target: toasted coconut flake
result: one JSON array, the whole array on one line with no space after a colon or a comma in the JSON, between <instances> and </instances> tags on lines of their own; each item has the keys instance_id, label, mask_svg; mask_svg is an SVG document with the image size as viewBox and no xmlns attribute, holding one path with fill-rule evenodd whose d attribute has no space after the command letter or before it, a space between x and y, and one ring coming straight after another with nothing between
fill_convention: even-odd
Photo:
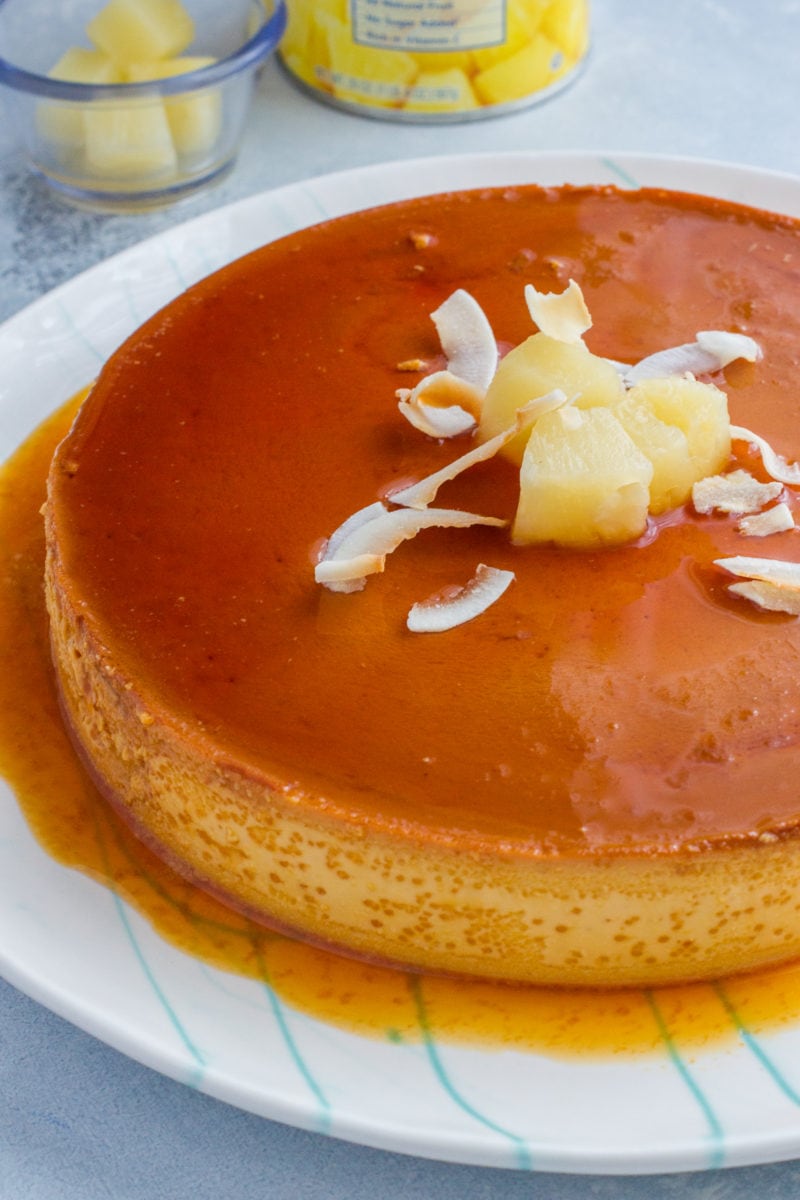
<instances>
[{"instance_id":1,"label":"toasted coconut flake","mask_svg":"<svg viewBox=\"0 0 800 1200\"><path fill-rule=\"evenodd\" d=\"M778 559L772 559L755 556L736 556L715 560L716 564L732 574L743 578L790 587L800 588L800 563Z\"/></svg>"},{"instance_id":2,"label":"toasted coconut flake","mask_svg":"<svg viewBox=\"0 0 800 1200\"><path fill-rule=\"evenodd\" d=\"M434 596L425 601L414 604L408 614L407 627L413 632L443 632L473 619L481 614L502 596L515 577L513 572L491 567L481 563L467 584L452 594Z\"/></svg>"},{"instance_id":3,"label":"toasted coconut flake","mask_svg":"<svg viewBox=\"0 0 800 1200\"><path fill-rule=\"evenodd\" d=\"M338 566L335 570L332 565L336 560L338 549L350 535L381 516L386 511L384 505L377 501L354 513L342 523L327 541L323 543L315 572L331 576L323 582L330 590L348 593L364 588L366 574L382 569L374 564L371 571L365 569L353 576L354 567L350 564L344 572ZM368 564L363 562L362 568L367 568Z\"/></svg>"},{"instance_id":4,"label":"toasted coconut flake","mask_svg":"<svg viewBox=\"0 0 800 1200\"><path fill-rule=\"evenodd\" d=\"M474 465L492 457L514 437L543 414L566 405L567 397L559 388L543 396L535 398L518 410L514 425L492 438L477 446L449 464L414 484L388 493L387 497L392 503L415 509L424 509L435 497L440 487Z\"/></svg>"},{"instance_id":5,"label":"toasted coconut flake","mask_svg":"<svg viewBox=\"0 0 800 1200\"><path fill-rule=\"evenodd\" d=\"M450 372L474 386L480 393L484 393L494 375L498 360L497 344L490 324L482 308L469 292L463 289L458 289L430 315L437 330L443 351L447 358L447 367Z\"/></svg>"},{"instance_id":6,"label":"toasted coconut flake","mask_svg":"<svg viewBox=\"0 0 800 1200\"><path fill-rule=\"evenodd\" d=\"M365 585L367 576L371 574L380 573L384 570L385 559L379 555L364 554L342 559L335 558L319 562L315 569L315 581L335 591L350 592L362 589Z\"/></svg>"},{"instance_id":7,"label":"toasted coconut flake","mask_svg":"<svg viewBox=\"0 0 800 1200\"><path fill-rule=\"evenodd\" d=\"M567 287L562 293L540 293L530 284L526 285L524 294L528 309L532 319L542 333L557 340L569 343L579 343L583 335L592 325L592 320L580 287L574 280L570 279Z\"/></svg>"},{"instance_id":8,"label":"toasted coconut flake","mask_svg":"<svg viewBox=\"0 0 800 1200\"><path fill-rule=\"evenodd\" d=\"M380 502L350 517L330 538L315 569L315 580L334 591L353 591L362 588L368 575L383 572L386 556L405 540L413 537L423 529L436 526L461 528L476 525L503 527L509 523L502 519L474 514L458 510L438 509L413 510L406 508L389 511ZM364 513L371 514L365 519Z\"/></svg>"},{"instance_id":9,"label":"toasted coconut flake","mask_svg":"<svg viewBox=\"0 0 800 1200\"><path fill-rule=\"evenodd\" d=\"M749 581L730 585L728 591L748 600L763 609L796 616L800 615L800 587L789 587L785 585L759 581Z\"/></svg>"},{"instance_id":10,"label":"toasted coconut flake","mask_svg":"<svg viewBox=\"0 0 800 1200\"><path fill-rule=\"evenodd\" d=\"M623 377L623 381L626 387L632 387L646 379L659 378L689 374L695 375L707 373L719 369L717 357L699 346L697 342L684 344L659 351L641 360L627 371Z\"/></svg>"},{"instance_id":11,"label":"toasted coconut flake","mask_svg":"<svg viewBox=\"0 0 800 1200\"><path fill-rule=\"evenodd\" d=\"M449 371L445 370L425 376L413 390L399 389L397 393L399 399L398 406L401 412L414 427L431 437L440 438L451 438L474 428L481 407L483 396L473 385Z\"/></svg>"},{"instance_id":12,"label":"toasted coconut flake","mask_svg":"<svg viewBox=\"0 0 800 1200\"><path fill-rule=\"evenodd\" d=\"M419 399L413 400L409 397L400 399L397 407L413 427L430 437L438 439L447 439L458 436L474 428L476 423L471 413L456 405L443 408L429 406Z\"/></svg>"},{"instance_id":13,"label":"toasted coconut flake","mask_svg":"<svg viewBox=\"0 0 800 1200\"><path fill-rule=\"evenodd\" d=\"M795 528L795 522L791 511L786 503L780 503L765 511L743 518L738 524L739 531L743 536L760 537L788 531Z\"/></svg>"},{"instance_id":14,"label":"toasted coconut flake","mask_svg":"<svg viewBox=\"0 0 800 1200\"><path fill-rule=\"evenodd\" d=\"M767 610L800 615L800 563L758 557L736 556L717 560L715 564L745 581L730 585L728 590Z\"/></svg>"},{"instance_id":15,"label":"toasted coconut flake","mask_svg":"<svg viewBox=\"0 0 800 1200\"><path fill-rule=\"evenodd\" d=\"M784 458L776 453L765 439L759 435L743 427L731 425L730 430L731 438L735 440L745 440L759 450L765 470L774 479L793 486L800 485L800 463L790 463Z\"/></svg>"},{"instance_id":16,"label":"toasted coconut flake","mask_svg":"<svg viewBox=\"0 0 800 1200\"><path fill-rule=\"evenodd\" d=\"M349 536L357 530L380 517L386 510L384 505L380 501L376 501L355 512L340 525L322 547L320 555L320 561L325 561L335 557L340 546Z\"/></svg>"},{"instance_id":17,"label":"toasted coconut flake","mask_svg":"<svg viewBox=\"0 0 800 1200\"><path fill-rule=\"evenodd\" d=\"M741 359L751 362L759 361L763 356L761 348L755 340L747 335L725 331L699 331L696 335L696 340L701 349L715 356L721 369L737 359Z\"/></svg>"},{"instance_id":18,"label":"toasted coconut flake","mask_svg":"<svg viewBox=\"0 0 800 1200\"><path fill-rule=\"evenodd\" d=\"M698 513L707 514L713 511L742 514L758 512L779 495L782 490L782 483L765 484L755 479L749 472L740 469L727 474L711 476L696 482L692 489L692 498L694 506Z\"/></svg>"},{"instance_id":19,"label":"toasted coconut flake","mask_svg":"<svg viewBox=\"0 0 800 1200\"><path fill-rule=\"evenodd\" d=\"M697 334L696 341L665 349L643 359L628 370L623 377L626 386L631 387L646 379L688 374L699 375L717 371L739 358L755 361L762 356L760 348L754 340L744 335L721 331L704 331Z\"/></svg>"}]
</instances>

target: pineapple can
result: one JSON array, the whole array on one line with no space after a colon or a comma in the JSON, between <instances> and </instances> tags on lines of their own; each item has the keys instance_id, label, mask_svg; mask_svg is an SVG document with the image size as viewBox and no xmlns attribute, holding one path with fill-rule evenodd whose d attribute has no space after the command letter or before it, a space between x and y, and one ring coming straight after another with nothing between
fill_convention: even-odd
<instances>
[{"instance_id":1,"label":"pineapple can","mask_svg":"<svg viewBox=\"0 0 800 1200\"><path fill-rule=\"evenodd\" d=\"M279 51L282 64L296 81L319 98L351 111L406 121L456 121L491 116L548 98L573 80L589 52L589 0L288 0L288 26Z\"/></svg>"}]
</instances>

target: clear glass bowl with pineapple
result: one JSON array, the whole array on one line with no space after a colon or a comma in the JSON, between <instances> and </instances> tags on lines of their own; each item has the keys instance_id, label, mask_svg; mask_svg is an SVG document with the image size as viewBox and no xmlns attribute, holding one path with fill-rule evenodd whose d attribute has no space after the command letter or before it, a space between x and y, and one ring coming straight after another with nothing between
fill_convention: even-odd
<instances>
[{"instance_id":1,"label":"clear glass bowl with pineapple","mask_svg":"<svg viewBox=\"0 0 800 1200\"><path fill-rule=\"evenodd\" d=\"M173 202L222 177L234 165L258 69L276 46L286 22L283 0L117 0L0 0L0 81L11 124L32 166L65 200L87 207L115 211L154 207Z\"/></svg>"}]
</instances>

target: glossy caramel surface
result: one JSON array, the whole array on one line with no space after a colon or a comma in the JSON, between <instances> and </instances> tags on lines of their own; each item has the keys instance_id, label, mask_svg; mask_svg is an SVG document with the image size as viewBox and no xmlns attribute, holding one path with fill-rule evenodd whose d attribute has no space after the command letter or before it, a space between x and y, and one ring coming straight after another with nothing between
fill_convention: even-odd
<instances>
[{"instance_id":1,"label":"glossy caramel surface","mask_svg":"<svg viewBox=\"0 0 800 1200\"><path fill-rule=\"evenodd\" d=\"M796 964L719 983L665 987L650 991L533 988L494 982L419 975L347 959L256 925L175 874L139 840L96 791L78 761L59 717L54 677L47 646L47 620L41 583L44 566L44 538L40 514L48 465L57 441L65 434L74 405L47 420L0 471L0 770L13 788L26 819L44 849L63 865L82 871L135 907L170 944L212 966L259 980L300 1011L363 1035L392 1042L454 1041L574 1057L663 1053L665 1042L684 1051L790 1025L800 1010L800 968Z\"/></svg>"},{"instance_id":2,"label":"glossy caramel surface","mask_svg":"<svg viewBox=\"0 0 800 1200\"><path fill-rule=\"evenodd\" d=\"M393 392L419 378L397 365L418 358L441 365L430 313L455 287L464 286L481 302L504 349L533 331L522 296L525 283L559 291L571 276L580 281L596 323L586 342L597 353L628 361L711 328L746 331L763 344L764 362L727 369L732 420L755 428L791 459L800 452L796 363L800 337L800 235L796 224L717 203L651 192L514 189L411 202L317 227L260 251L200 285L143 328L109 364L57 457L52 500L63 563L96 637L159 713L169 712L189 737L279 785L300 802L364 823L461 846L535 853L668 849L794 827L798 817L797 622L727 598L714 558L739 552L798 558L795 534L746 541L730 519L672 513L635 546L592 554L515 547L497 530L427 531L395 552L361 594L336 596L314 585L313 564L322 537L396 481L420 477L464 451L467 443L434 444L408 426L397 411ZM412 635L404 627L410 604L469 578L479 561L515 570L516 582L490 613L445 635ZM516 479L509 464L495 460L440 492L439 502L504 517L513 515ZM759 473L759 464L740 442L741 464Z\"/></svg>"}]
</instances>

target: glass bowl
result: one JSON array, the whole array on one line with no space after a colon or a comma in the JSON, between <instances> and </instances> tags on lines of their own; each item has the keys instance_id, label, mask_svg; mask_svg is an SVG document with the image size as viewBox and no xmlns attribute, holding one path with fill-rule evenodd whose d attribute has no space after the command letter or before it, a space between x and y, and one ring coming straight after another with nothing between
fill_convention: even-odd
<instances>
[{"instance_id":1,"label":"glass bowl","mask_svg":"<svg viewBox=\"0 0 800 1200\"><path fill-rule=\"evenodd\" d=\"M194 25L194 38L183 54L190 56L188 71L172 57L158 64L161 78L143 79L141 62L113 69L133 82L72 82L49 74L70 47L93 48L85 27L106 7L105 0L0 0L0 90L7 105L10 126L33 168L64 199L82 207L109 212L148 209L172 203L225 176L236 159L259 67L276 47L286 25L285 0L180 0Z\"/></svg>"}]
</instances>

